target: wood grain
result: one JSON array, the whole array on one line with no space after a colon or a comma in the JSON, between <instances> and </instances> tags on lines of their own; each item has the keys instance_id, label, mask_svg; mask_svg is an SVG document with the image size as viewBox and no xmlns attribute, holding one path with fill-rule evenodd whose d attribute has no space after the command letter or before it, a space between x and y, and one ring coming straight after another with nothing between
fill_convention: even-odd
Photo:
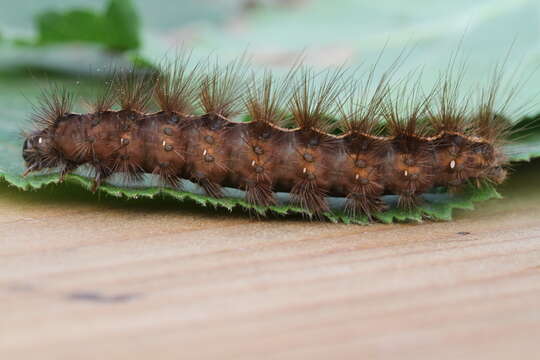
<instances>
[{"instance_id":1,"label":"wood grain","mask_svg":"<svg viewBox=\"0 0 540 360\"><path fill-rule=\"evenodd\" d=\"M531 359L540 357L540 208L540 161L523 167L502 190L507 199L482 203L475 212L458 211L455 222L392 225L348 226L291 219L251 220L246 215L179 205L172 201L120 201L95 197L67 186L53 187L40 192L24 193L2 185L0 189L0 359L132 359L136 358L207 359L223 358L240 359L350 359L511 359Z\"/></svg>"}]
</instances>

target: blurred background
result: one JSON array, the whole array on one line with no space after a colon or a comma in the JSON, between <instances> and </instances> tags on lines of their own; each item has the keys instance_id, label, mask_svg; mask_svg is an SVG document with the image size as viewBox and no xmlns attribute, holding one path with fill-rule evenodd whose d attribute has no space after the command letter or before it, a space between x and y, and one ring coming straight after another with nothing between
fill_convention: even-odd
<instances>
[{"instance_id":1,"label":"blurred background","mask_svg":"<svg viewBox=\"0 0 540 360\"><path fill-rule=\"evenodd\" d=\"M337 0L333 1L311 0L92 0L22 0L16 1L0 0L0 171L12 173L22 169L19 153L20 139L15 135L24 125L30 111L29 100L34 100L45 81L58 81L75 88L83 95L101 85L100 73L110 64L131 64L151 66L175 55L180 47L192 49L194 58L206 58L210 53L227 62L247 51L255 69L268 67L282 72L303 53L307 64L320 68L342 65L373 64L384 49L378 68L381 72L405 51L399 73L404 74L412 69L422 68L426 85L431 86L457 49L461 59L466 61L468 70L464 86L487 80L495 64L500 63L510 54L506 67L510 75L515 68L528 79L515 102L528 105L515 118L540 113L538 99L531 101L538 93L540 57L540 3L536 0L458 0L454 1L402 0Z\"/></svg>"},{"instance_id":2,"label":"blurred background","mask_svg":"<svg viewBox=\"0 0 540 360\"><path fill-rule=\"evenodd\" d=\"M79 65L81 72L98 65L99 54L91 54L88 48L92 44L105 49L138 54L142 59L152 62L160 59L182 44L192 48L198 56L207 56L211 51L225 59L234 58L246 50L252 56L255 64L278 67L289 65L301 53L306 53L306 62L320 67L346 63L372 62L387 42L383 62L389 63L404 49L415 48L406 64L444 67L451 53L463 38L462 53L468 58L468 65L473 73L502 58L513 44L512 59L527 64L540 62L540 2L532 0L488 0L470 1L384 0L380 1L350 0L325 1L319 0L156 0L152 1L136 0L68 0L14 1L1 0L0 33L2 37L1 59L3 65L23 65L22 61L31 65L69 70ZM71 57L67 54L46 48L59 44L76 46ZM20 51L24 47L39 47L40 52ZM73 57L80 61L72 64Z\"/></svg>"}]
</instances>

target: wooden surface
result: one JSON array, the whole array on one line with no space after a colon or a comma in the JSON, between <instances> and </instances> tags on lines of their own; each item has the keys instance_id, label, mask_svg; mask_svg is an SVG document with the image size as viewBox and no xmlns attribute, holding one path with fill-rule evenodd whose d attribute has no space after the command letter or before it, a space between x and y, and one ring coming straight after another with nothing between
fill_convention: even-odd
<instances>
[{"instance_id":1,"label":"wooden surface","mask_svg":"<svg viewBox=\"0 0 540 360\"><path fill-rule=\"evenodd\" d=\"M305 222L300 219L253 221L244 215L180 206L172 201L115 201L57 186L45 191L26 193L0 186L0 359L217 359L308 359L531 359L540 357L540 191L536 190L540 179L540 163L521 168L516 176L502 190L507 199L482 203L475 212L459 211L454 222L407 225L352 226Z\"/></svg>"}]
</instances>

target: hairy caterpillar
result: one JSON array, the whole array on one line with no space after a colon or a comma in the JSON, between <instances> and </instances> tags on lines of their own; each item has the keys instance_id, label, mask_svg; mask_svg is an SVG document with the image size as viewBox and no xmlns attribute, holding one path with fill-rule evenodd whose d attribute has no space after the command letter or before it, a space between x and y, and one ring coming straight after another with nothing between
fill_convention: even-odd
<instances>
[{"instance_id":1,"label":"hairy caterpillar","mask_svg":"<svg viewBox=\"0 0 540 360\"><path fill-rule=\"evenodd\" d=\"M480 92L478 104L459 94L460 76L454 77L449 70L430 91L424 92L412 76L398 82L397 86L391 83L392 68L376 82L372 70L362 82L349 77L343 68L317 73L297 63L283 79L278 80L268 71L261 76L249 75L241 59L224 66L200 63L192 67L188 55L155 71L118 71L94 103L91 112L84 114L70 112L74 97L63 88L54 87L44 93L34 113L36 129L26 134L22 152L27 168L25 173L58 167L62 178L83 164L93 168L94 192L111 174L120 173L128 180L136 180L146 173L156 174L164 184L179 189L185 178L199 185L208 195L218 198L223 197L223 186L245 190L245 200L251 204L266 207L276 204L275 192L287 192L296 204L318 217L329 210L327 197L342 197L346 199L344 209L351 217L361 214L369 216L386 208L380 197L388 193L398 195L400 207L411 209L419 203L419 195L439 186L455 191L469 182L502 183L507 175L506 160L501 147L508 135L509 123L500 114L504 107L497 108L496 99L501 83L500 70L496 71L487 89ZM236 115L248 113L250 121L234 121ZM153 101L160 109L156 112L147 112ZM116 103L120 110L111 110Z\"/></svg>"}]
</instances>

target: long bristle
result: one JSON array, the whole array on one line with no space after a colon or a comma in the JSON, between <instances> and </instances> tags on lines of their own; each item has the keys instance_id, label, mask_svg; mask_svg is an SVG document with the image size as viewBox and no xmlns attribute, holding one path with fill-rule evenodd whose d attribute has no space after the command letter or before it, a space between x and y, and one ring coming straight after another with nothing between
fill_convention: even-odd
<instances>
[{"instance_id":1,"label":"long bristle","mask_svg":"<svg viewBox=\"0 0 540 360\"><path fill-rule=\"evenodd\" d=\"M340 121L340 125L343 131L356 133L377 135L381 132L384 114L385 99L391 93L392 89L390 81L401 64L404 55L403 51L381 75L376 81L376 71L385 49L383 48L374 64L368 69L367 74L362 80L355 80L350 82L350 88L347 96L341 99L338 105L341 117Z\"/></svg>"},{"instance_id":2,"label":"long bristle","mask_svg":"<svg viewBox=\"0 0 540 360\"><path fill-rule=\"evenodd\" d=\"M424 92L421 86L421 76L414 72L409 74L406 78L402 79L400 86L385 98L383 106L384 110L384 116L389 130L392 135L397 136L403 135L410 136L423 136L428 134L431 129L427 120L428 110L435 92L432 90L428 93Z\"/></svg>"},{"instance_id":3,"label":"long bristle","mask_svg":"<svg viewBox=\"0 0 540 360\"><path fill-rule=\"evenodd\" d=\"M438 132L444 131L459 132L466 134L471 133L470 110L471 93L463 93L463 80L465 76L465 63L461 63L456 68L455 59L452 59L447 70L439 76L439 79L433 91L434 95L434 102L433 106L428 107L428 114L431 125Z\"/></svg>"},{"instance_id":4,"label":"long bristle","mask_svg":"<svg viewBox=\"0 0 540 360\"><path fill-rule=\"evenodd\" d=\"M291 194L293 202L302 208L309 210L314 217L322 218L323 214L330 210L328 205L325 199L326 193L318 186L316 182L312 180L302 179L294 185L294 186L291 190Z\"/></svg>"},{"instance_id":5,"label":"long bristle","mask_svg":"<svg viewBox=\"0 0 540 360\"><path fill-rule=\"evenodd\" d=\"M369 220L372 220L374 214L382 211L385 207L385 203L377 197L370 196L366 192L361 189L358 189L359 191L351 193L347 195L344 209L345 213L354 218L360 215L364 215L368 217Z\"/></svg>"},{"instance_id":6,"label":"long bristle","mask_svg":"<svg viewBox=\"0 0 540 360\"><path fill-rule=\"evenodd\" d=\"M86 103L92 112L99 113L103 112L108 111L112 108L116 101L114 92L114 87L115 85L113 80L115 75L113 73L105 82L105 84L101 90L96 94L95 98L91 101Z\"/></svg>"},{"instance_id":7,"label":"long bristle","mask_svg":"<svg viewBox=\"0 0 540 360\"><path fill-rule=\"evenodd\" d=\"M298 84L294 90L291 98L289 107L297 126L303 129L315 129L327 131L335 124L335 118L337 114L337 105L339 97L347 89L348 81L344 78L346 70L343 66L333 70L326 70L321 73L316 73L311 69L305 67L300 70L299 76L297 78Z\"/></svg>"},{"instance_id":8,"label":"long bristle","mask_svg":"<svg viewBox=\"0 0 540 360\"><path fill-rule=\"evenodd\" d=\"M156 101L161 110L171 113L190 114L194 112L197 95L199 89L202 74L201 70L202 62L191 65L191 53L185 52L176 57L174 61L165 63L161 65L155 89L155 95Z\"/></svg>"},{"instance_id":9,"label":"long bristle","mask_svg":"<svg viewBox=\"0 0 540 360\"><path fill-rule=\"evenodd\" d=\"M209 65L210 69L208 73L202 76L199 86L199 101L202 108L206 113L220 115L228 118L236 115L241 112L242 99L246 88L245 83L247 72L245 57L241 57L222 67L216 60L212 65Z\"/></svg>"},{"instance_id":10,"label":"long bristle","mask_svg":"<svg viewBox=\"0 0 540 360\"><path fill-rule=\"evenodd\" d=\"M274 196L272 189L271 183L268 181L257 181L253 183L246 186L246 200L249 204L266 207L276 205L277 202Z\"/></svg>"},{"instance_id":11,"label":"long bristle","mask_svg":"<svg viewBox=\"0 0 540 360\"><path fill-rule=\"evenodd\" d=\"M517 85L506 89L506 96L501 100L501 90L504 80L504 64L496 66L493 72L488 86L480 89L478 99L478 108L476 114L474 114L472 123L475 128L476 135L481 137L492 143L508 138L508 133L511 128L511 123L503 116L512 100L519 90Z\"/></svg>"},{"instance_id":12,"label":"long bristle","mask_svg":"<svg viewBox=\"0 0 540 360\"><path fill-rule=\"evenodd\" d=\"M384 113L384 100L391 90L387 78L381 78L374 90L371 90L372 78L372 73L369 78L364 84L357 82L352 83L349 91L350 95L345 101L339 104L339 109L341 117L341 127L346 131L374 135L380 133L380 127Z\"/></svg>"},{"instance_id":13,"label":"long bristle","mask_svg":"<svg viewBox=\"0 0 540 360\"><path fill-rule=\"evenodd\" d=\"M150 69L140 69L133 67L128 69L120 69L115 76L113 80L113 88L116 99L123 110L136 111L141 112L145 112L153 95L153 90L156 83L157 71Z\"/></svg>"},{"instance_id":14,"label":"long bristle","mask_svg":"<svg viewBox=\"0 0 540 360\"><path fill-rule=\"evenodd\" d=\"M33 110L32 119L34 123L39 129L43 129L51 127L55 125L59 118L70 111L73 105L74 95L63 86L58 84L50 84L49 87L42 90L37 103L32 106Z\"/></svg>"},{"instance_id":15,"label":"long bristle","mask_svg":"<svg viewBox=\"0 0 540 360\"><path fill-rule=\"evenodd\" d=\"M288 110L286 106L290 99L295 75L301 66L300 62L297 62L289 71L283 79L277 80L271 71L266 70L261 79L253 74L250 82L247 88L247 93L245 99L245 106L253 121L279 125L283 125L289 114Z\"/></svg>"}]
</instances>

